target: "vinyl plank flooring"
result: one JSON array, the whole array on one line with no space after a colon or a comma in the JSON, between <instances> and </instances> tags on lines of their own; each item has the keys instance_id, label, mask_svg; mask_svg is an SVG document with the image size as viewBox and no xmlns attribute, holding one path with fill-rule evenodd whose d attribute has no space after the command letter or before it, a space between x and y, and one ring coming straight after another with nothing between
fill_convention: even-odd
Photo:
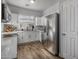
<instances>
[{"instance_id":1,"label":"vinyl plank flooring","mask_svg":"<svg viewBox=\"0 0 79 59\"><path fill-rule=\"evenodd\" d=\"M59 58L50 54L49 52L44 49L43 45L39 42L32 42L34 43L30 42L32 43L21 44L23 45L18 45L18 52L17 56L18 54L17 58L20 59L62 59L60 58Z\"/></svg>"}]
</instances>

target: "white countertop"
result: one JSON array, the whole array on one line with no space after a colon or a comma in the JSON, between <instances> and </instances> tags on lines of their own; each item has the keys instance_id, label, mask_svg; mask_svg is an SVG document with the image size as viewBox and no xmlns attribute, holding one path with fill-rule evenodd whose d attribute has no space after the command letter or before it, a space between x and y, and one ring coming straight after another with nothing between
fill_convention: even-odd
<instances>
[{"instance_id":1,"label":"white countertop","mask_svg":"<svg viewBox=\"0 0 79 59\"><path fill-rule=\"evenodd\" d=\"M20 32L26 32L24 31L14 31L12 32L3 32L0 34L4 35L15 34L19 33ZM30 32L43 32L38 30L36 31L27 31Z\"/></svg>"}]
</instances>

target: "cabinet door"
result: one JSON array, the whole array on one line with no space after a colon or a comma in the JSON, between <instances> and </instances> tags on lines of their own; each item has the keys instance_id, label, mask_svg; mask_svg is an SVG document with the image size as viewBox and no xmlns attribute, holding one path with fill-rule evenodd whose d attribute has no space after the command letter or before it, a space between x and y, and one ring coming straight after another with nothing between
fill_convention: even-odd
<instances>
[{"instance_id":1,"label":"cabinet door","mask_svg":"<svg viewBox=\"0 0 79 59\"><path fill-rule=\"evenodd\" d=\"M36 19L36 25L41 25L41 17L36 17L35 21Z\"/></svg>"},{"instance_id":2,"label":"cabinet door","mask_svg":"<svg viewBox=\"0 0 79 59\"><path fill-rule=\"evenodd\" d=\"M11 59L11 53L10 55L11 50L11 46L9 45L11 45L11 41L10 38L2 38L2 42L1 45L2 43L1 48L1 53L2 51L1 56L2 57L10 57Z\"/></svg>"},{"instance_id":3,"label":"cabinet door","mask_svg":"<svg viewBox=\"0 0 79 59\"><path fill-rule=\"evenodd\" d=\"M21 33L18 33L18 38L17 43L22 43L23 39L23 32L19 32Z\"/></svg>"},{"instance_id":4,"label":"cabinet door","mask_svg":"<svg viewBox=\"0 0 79 59\"><path fill-rule=\"evenodd\" d=\"M40 40L39 36L40 38L39 33L40 32L29 31L25 31L27 32L23 32L23 42L26 42L24 43L34 41L39 41Z\"/></svg>"},{"instance_id":5,"label":"cabinet door","mask_svg":"<svg viewBox=\"0 0 79 59\"><path fill-rule=\"evenodd\" d=\"M11 50L12 56L11 54L12 58L16 58L17 56L17 36L13 36L15 37L11 37Z\"/></svg>"},{"instance_id":6,"label":"cabinet door","mask_svg":"<svg viewBox=\"0 0 79 59\"><path fill-rule=\"evenodd\" d=\"M25 41L25 43L30 41L29 34L28 30L27 32L26 30L24 33L23 31L23 38L22 42L24 43Z\"/></svg>"},{"instance_id":7,"label":"cabinet door","mask_svg":"<svg viewBox=\"0 0 79 59\"><path fill-rule=\"evenodd\" d=\"M18 14L12 14L12 18L11 23L16 24L17 24L18 20Z\"/></svg>"},{"instance_id":8,"label":"cabinet door","mask_svg":"<svg viewBox=\"0 0 79 59\"><path fill-rule=\"evenodd\" d=\"M47 21L46 17L41 17L41 22L43 26L46 26L47 25Z\"/></svg>"},{"instance_id":9,"label":"cabinet door","mask_svg":"<svg viewBox=\"0 0 79 59\"><path fill-rule=\"evenodd\" d=\"M36 20L36 25L39 25L46 26L47 22L47 21L46 17L37 17Z\"/></svg>"},{"instance_id":10,"label":"cabinet door","mask_svg":"<svg viewBox=\"0 0 79 59\"><path fill-rule=\"evenodd\" d=\"M32 32L34 31L30 32L30 36L29 37L30 41L37 41L37 39L36 32Z\"/></svg>"}]
</instances>

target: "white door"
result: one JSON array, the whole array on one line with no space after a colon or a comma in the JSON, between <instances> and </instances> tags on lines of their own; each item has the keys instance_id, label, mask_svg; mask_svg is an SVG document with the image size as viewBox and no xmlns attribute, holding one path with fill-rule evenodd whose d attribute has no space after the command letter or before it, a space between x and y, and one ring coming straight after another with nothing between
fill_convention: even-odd
<instances>
[{"instance_id":1,"label":"white door","mask_svg":"<svg viewBox=\"0 0 79 59\"><path fill-rule=\"evenodd\" d=\"M77 0L70 0L62 2L62 4L60 10L60 18L61 22L60 20L61 25L60 23L61 30L60 28L61 32L60 34L61 38L60 36L61 40L61 47L60 45L61 49L61 53L63 53L61 55L66 59L78 59L78 49L77 51L78 47L77 49L78 45L78 37L77 39L78 35L78 29L77 31L78 28L77 23L78 25L77 20L78 22L77 15L78 17L77 12Z\"/></svg>"}]
</instances>

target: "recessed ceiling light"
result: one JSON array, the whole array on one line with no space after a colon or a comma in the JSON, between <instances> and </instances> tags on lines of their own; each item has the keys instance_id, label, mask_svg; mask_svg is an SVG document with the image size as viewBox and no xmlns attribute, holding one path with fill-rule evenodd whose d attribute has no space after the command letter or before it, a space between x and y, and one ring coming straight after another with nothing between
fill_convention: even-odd
<instances>
[{"instance_id":1,"label":"recessed ceiling light","mask_svg":"<svg viewBox=\"0 0 79 59\"><path fill-rule=\"evenodd\" d=\"M31 3L34 3L36 1L34 0L30 0Z\"/></svg>"}]
</instances>

